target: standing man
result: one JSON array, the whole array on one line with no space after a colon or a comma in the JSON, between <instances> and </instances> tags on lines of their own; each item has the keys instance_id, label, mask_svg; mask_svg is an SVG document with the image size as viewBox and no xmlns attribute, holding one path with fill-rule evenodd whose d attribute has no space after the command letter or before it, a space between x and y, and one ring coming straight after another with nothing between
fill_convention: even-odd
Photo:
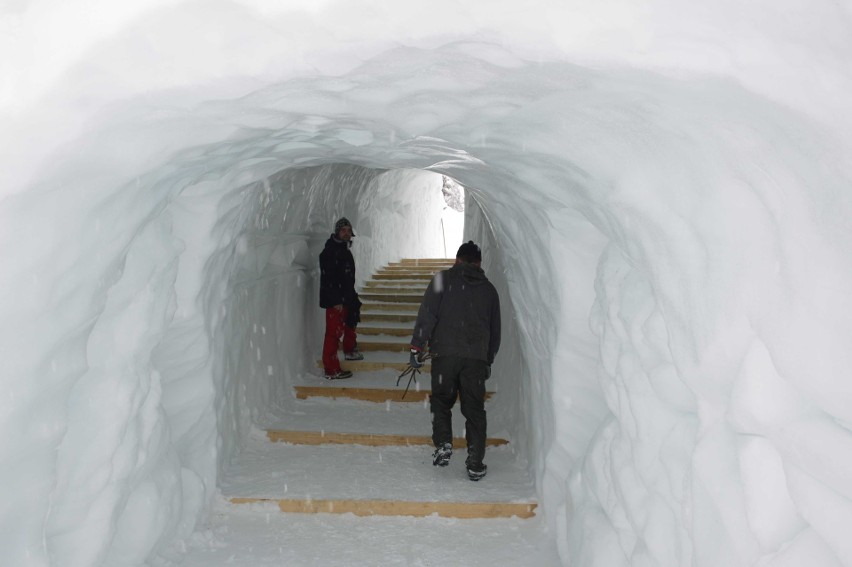
<instances>
[{"instance_id":1,"label":"standing man","mask_svg":"<svg viewBox=\"0 0 852 567\"><path fill-rule=\"evenodd\" d=\"M319 257L321 275L320 280L320 307L326 309L326 326L322 356L325 379L340 379L352 377L352 372L341 368L337 353L341 335L343 339L343 349L346 360L362 360L363 356L357 349L355 326L360 319L359 313L361 304L355 289L355 265L354 258L350 250L354 233L350 221L345 216L336 222L333 233L327 241Z\"/></svg>"},{"instance_id":2,"label":"standing man","mask_svg":"<svg viewBox=\"0 0 852 567\"><path fill-rule=\"evenodd\" d=\"M454 266L437 274L429 284L420 307L411 343L410 363L415 369L423 366L420 357L427 345L432 355L430 404L433 422L433 466L448 466L452 451L452 408L457 397L460 397L462 415L466 418L466 436L468 452L466 463L469 479L476 482L485 476L487 467L483 462L486 441L485 382L490 376L490 369L500 345L501 333L499 295L481 268L481 250L472 240L459 247Z\"/></svg>"}]
</instances>

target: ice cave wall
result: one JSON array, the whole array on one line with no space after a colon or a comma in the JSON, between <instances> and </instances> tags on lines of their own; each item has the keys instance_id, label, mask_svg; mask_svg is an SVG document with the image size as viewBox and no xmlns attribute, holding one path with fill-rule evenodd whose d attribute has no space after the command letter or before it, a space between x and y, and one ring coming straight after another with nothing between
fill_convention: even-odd
<instances>
[{"instance_id":1,"label":"ice cave wall","mask_svg":"<svg viewBox=\"0 0 852 567\"><path fill-rule=\"evenodd\" d=\"M482 212L472 208L470 234L498 251L492 264L517 318L519 351L506 359L520 374L525 426L545 512L566 561L584 565L654 564L794 564L804 556L825 565L848 563L849 474L847 465L849 386L842 378L849 366L849 183L847 90L848 16L835 2L705 7L611 2L589 7L536 3L515 27L486 9L477 33L473 7L442 23L447 36L412 32L411 21L429 14L390 12L405 24L383 28L393 17L376 17L367 32L324 10L298 19L309 28L321 21L352 40L344 51L325 33L289 44L256 13L192 9L145 14L117 35L91 34L86 62L40 67L39 50L28 52L7 76L19 78L3 91L5 107L19 110L3 137L3 336L4 362L3 463L11 490L3 503L2 546L11 562L82 564L166 553L188 533L214 491L216 472L272 381L246 392L220 379L234 367L212 347L230 333L253 342L254 321L203 309L221 302L222 283L209 278L244 241L239 190L291 168L347 163L370 168L428 168L451 175L473 190ZM299 292L273 296L296 313L312 299L299 269L280 275ZM176 39L190 24L227 40L187 46ZM172 39L155 46L187 56L168 70L158 49L140 49L150 37ZM305 264L310 246L294 238L281 252L294 265ZM312 225L319 231L339 211L326 203ZM275 56L291 62L285 71L270 71ZM389 49L408 32L411 48ZM14 47L25 31L2 40ZM617 5L620 17L601 17ZM255 290L273 284L256 278Z\"/></svg>"}]
</instances>

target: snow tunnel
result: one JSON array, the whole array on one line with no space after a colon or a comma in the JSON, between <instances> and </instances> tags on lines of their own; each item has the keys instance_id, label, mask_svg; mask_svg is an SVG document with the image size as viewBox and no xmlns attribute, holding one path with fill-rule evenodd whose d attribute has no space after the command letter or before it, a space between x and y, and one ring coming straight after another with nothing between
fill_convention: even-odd
<instances>
[{"instance_id":1,"label":"snow tunnel","mask_svg":"<svg viewBox=\"0 0 852 567\"><path fill-rule=\"evenodd\" d=\"M623 52L621 43L556 44L544 2L513 31L509 16L483 24L484 36L464 28L472 12L441 28L449 36L434 37L425 24L379 33L368 26L339 46L329 35L299 35L299 28L329 29L329 8L299 11L286 28L304 41L280 41L282 16L223 2L213 11L189 6L108 17L84 50L25 75L23 63L41 62L38 53L8 66L15 81L4 92L3 197L0 212L2 347L2 548L11 565L132 565L176 559L212 503L222 471L273 404L286 404L289 377L313 368L321 334L316 297L316 254L334 219L346 214L356 227L360 274L407 255L439 256L440 175L450 176L467 189L465 236L483 244L485 270L502 295L506 337L494 371L502 392L491 423L510 432L533 475L544 521L566 565L746 565L847 564L852 555L845 528L852 520L850 462L849 338L849 145L837 96L850 82L845 66L823 59L822 80L773 94L797 75L771 56L763 73L738 45L729 68L703 52L694 14L669 14L654 2L645 26L578 8L574 31L626 29L648 53ZM668 29L697 51L688 63L665 42L642 31ZM787 28L774 20L742 29L760 30L760 46L783 44ZM11 25L57 24L56 17L21 10ZM527 32L546 29L548 47L531 49ZM827 2L815 17L840 38ZM188 48L182 33L194 25L209 34ZM390 13L410 25L424 14L394 8ZM24 32L6 38L9 46L29 44ZM286 55L289 66L272 71L271 60ZM821 50L796 50L804 62ZM823 46L814 33L800 44ZM708 52L730 54L724 42ZM391 15L375 20L393 29Z\"/></svg>"}]
</instances>

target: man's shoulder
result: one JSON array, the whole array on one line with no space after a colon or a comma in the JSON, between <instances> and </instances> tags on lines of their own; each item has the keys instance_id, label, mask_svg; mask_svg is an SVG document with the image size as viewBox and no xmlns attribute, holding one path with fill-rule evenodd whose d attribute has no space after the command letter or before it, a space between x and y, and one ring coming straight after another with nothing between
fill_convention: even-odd
<instances>
[{"instance_id":1,"label":"man's shoulder","mask_svg":"<svg viewBox=\"0 0 852 567\"><path fill-rule=\"evenodd\" d=\"M433 283L443 289L445 283L448 283L454 275L454 272L450 269L445 269L437 272L433 275L432 280Z\"/></svg>"},{"instance_id":2,"label":"man's shoulder","mask_svg":"<svg viewBox=\"0 0 852 567\"><path fill-rule=\"evenodd\" d=\"M489 293L493 294L495 297L499 297L499 293L498 293L496 288L490 280L486 279L487 280L483 283L489 291Z\"/></svg>"},{"instance_id":3,"label":"man's shoulder","mask_svg":"<svg viewBox=\"0 0 852 567\"><path fill-rule=\"evenodd\" d=\"M336 245L332 244L327 246L319 253L319 261L328 265L330 268L332 264L339 261L340 255L340 251Z\"/></svg>"},{"instance_id":4,"label":"man's shoulder","mask_svg":"<svg viewBox=\"0 0 852 567\"><path fill-rule=\"evenodd\" d=\"M329 239L325 244L321 254L337 254L343 251L348 251L348 247L345 246L343 242L336 242L331 239Z\"/></svg>"}]
</instances>

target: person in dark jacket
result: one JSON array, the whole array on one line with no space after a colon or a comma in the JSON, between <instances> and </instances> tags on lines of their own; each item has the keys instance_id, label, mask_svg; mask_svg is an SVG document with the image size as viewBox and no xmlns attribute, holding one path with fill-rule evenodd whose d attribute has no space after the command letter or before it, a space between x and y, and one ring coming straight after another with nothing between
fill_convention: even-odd
<instances>
[{"instance_id":1,"label":"person in dark jacket","mask_svg":"<svg viewBox=\"0 0 852 567\"><path fill-rule=\"evenodd\" d=\"M468 453L466 464L470 480L478 480L485 476L487 467L483 462L485 450L487 422L484 406L485 382L490 376L490 369L500 345L501 329L499 295L481 268L481 249L470 240L459 248L454 266L435 275L427 288L419 310L411 343L410 364L416 368L422 366L422 354L427 347L432 356L430 405L433 419L433 465L448 466L452 452L452 408L458 396L462 413L466 420L466 436Z\"/></svg>"},{"instance_id":2,"label":"person in dark jacket","mask_svg":"<svg viewBox=\"0 0 852 567\"><path fill-rule=\"evenodd\" d=\"M355 265L354 258L349 248L354 234L350 221L344 217L336 222L334 232L327 241L319 257L320 267L320 307L326 310L326 326L322 356L325 379L339 379L352 377L352 371L342 370L337 353L341 337L343 338L343 347L345 360L362 360L363 356L357 349L357 338L355 328L359 319L360 303L355 287Z\"/></svg>"}]
</instances>

